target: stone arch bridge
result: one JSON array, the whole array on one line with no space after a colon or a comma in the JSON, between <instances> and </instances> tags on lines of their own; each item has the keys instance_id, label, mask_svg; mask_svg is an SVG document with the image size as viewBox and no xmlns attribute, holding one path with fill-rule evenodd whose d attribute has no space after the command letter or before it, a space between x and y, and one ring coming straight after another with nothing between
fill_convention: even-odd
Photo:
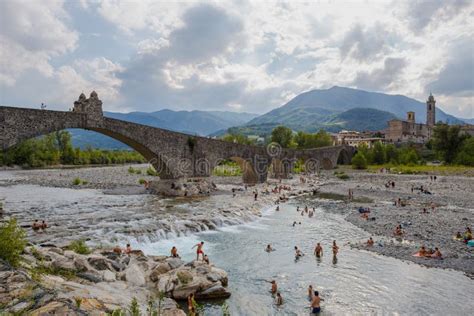
<instances>
[{"instance_id":1,"label":"stone arch bridge","mask_svg":"<svg viewBox=\"0 0 474 316\"><path fill-rule=\"evenodd\" d=\"M280 178L288 177L296 161L302 159L308 172L317 172L320 168L329 169L334 168L339 160L345 163L349 163L353 153L353 148L348 146L335 146L304 150L284 149L275 144L271 144L267 147L244 145L204 137L194 136L130 122L104 117L102 110L102 103L99 99L96 92L92 92L88 99L83 93L75 103L73 110L68 112L22 108L0 106L0 147L5 150L27 139L69 128L79 128L94 131L109 136L126 144L144 156L160 174L161 179L175 179L187 177L209 177L214 168L225 160L234 160L239 164L243 172L243 179L245 183L256 183L266 181L270 166L275 177Z\"/></svg>"}]
</instances>

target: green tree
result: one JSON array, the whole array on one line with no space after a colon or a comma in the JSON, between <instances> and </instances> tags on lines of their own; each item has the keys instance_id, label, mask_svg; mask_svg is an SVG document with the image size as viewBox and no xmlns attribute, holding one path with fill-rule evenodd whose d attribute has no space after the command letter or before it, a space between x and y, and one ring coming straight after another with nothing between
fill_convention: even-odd
<instances>
[{"instance_id":1,"label":"green tree","mask_svg":"<svg viewBox=\"0 0 474 316\"><path fill-rule=\"evenodd\" d=\"M474 166L474 137L470 137L466 139L465 139L461 146L459 152L457 153L454 163L459 164L470 166Z\"/></svg>"},{"instance_id":2,"label":"green tree","mask_svg":"<svg viewBox=\"0 0 474 316\"><path fill-rule=\"evenodd\" d=\"M373 163L377 164L381 164L385 163L386 159L386 156L385 149L382 143L380 142L376 142L373 147L372 150L372 155Z\"/></svg>"},{"instance_id":3,"label":"green tree","mask_svg":"<svg viewBox=\"0 0 474 316\"><path fill-rule=\"evenodd\" d=\"M250 145L255 145L255 141L254 141L250 139L244 135L240 134L227 134L222 137L222 139L225 141L241 144Z\"/></svg>"},{"instance_id":4,"label":"green tree","mask_svg":"<svg viewBox=\"0 0 474 316\"><path fill-rule=\"evenodd\" d=\"M357 152L355 156L352 159L352 163L353 169L366 169L367 167L367 160L366 158L362 152Z\"/></svg>"},{"instance_id":5,"label":"green tree","mask_svg":"<svg viewBox=\"0 0 474 316\"><path fill-rule=\"evenodd\" d=\"M26 232L22 228L18 226L15 218L11 218L10 220L0 225L0 257L6 261L13 266L16 267L20 264L21 260L21 256L27 243L26 238Z\"/></svg>"},{"instance_id":6,"label":"green tree","mask_svg":"<svg viewBox=\"0 0 474 316\"><path fill-rule=\"evenodd\" d=\"M287 148L293 147L295 144L293 140L293 133L291 129L287 127L283 126L278 126L272 130L271 137L271 141L280 144L282 147Z\"/></svg>"},{"instance_id":7,"label":"green tree","mask_svg":"<svg viewBox=\"0 0 474 316\"><path fill-rule=\"evenodd\" d=\"M392 144L387 144L385 147L385 152L386 162L397 164L398 162L398 152L396 147Z\"/></svg>"},{"instance_id":8,"label":"green tree","mask_svg":"<svg viewBox=\"0 0 474 316\"><path fill-rule=\"evenodd\" d=\"M455 125L451 126L444 124L437 124L434 129L433 142L433 148L438 155L447 163L449 164L453 162L459 151L463 142L468 136L460 134L460 126Z\"/></svg>"}]
</instances>

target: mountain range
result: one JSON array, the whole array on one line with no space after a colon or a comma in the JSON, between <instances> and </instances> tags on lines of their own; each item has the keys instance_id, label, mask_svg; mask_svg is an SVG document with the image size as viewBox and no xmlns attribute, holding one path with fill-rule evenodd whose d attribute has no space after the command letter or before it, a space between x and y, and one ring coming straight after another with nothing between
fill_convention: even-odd
<instances>
[{"instance_id":1,"label":"mountain range","mask_svg":"<svg viewBox=\"0 0 474 316\"><path fill-rule=\"evenodd\" d=\"M184 111L162 110L150 113L142 112L121 113L105 112L104 116L196 135L220 136L230 132L242 133L246 135L268 135L275 126L284 125L289 127L296 131L302 130L313 133L321 128L334 133L343 129L360 131L365 130L380 131L387 127L387 121L396 118L405 119L407 111L413 111L417 122L424 123L426 119L426 103L401 95L392 95L335 86L329 89L312 90L298 95L282 106L260 116L256 114L219 111ZM88 131L78 130L72 130L74 145L82 147L89 145L106 148L127 148L124 144L102 135ZM461 119L446 113L437 106L436 111L436 120L454 124L472 123L473 119Z\"/></svg>"}]
</instances>

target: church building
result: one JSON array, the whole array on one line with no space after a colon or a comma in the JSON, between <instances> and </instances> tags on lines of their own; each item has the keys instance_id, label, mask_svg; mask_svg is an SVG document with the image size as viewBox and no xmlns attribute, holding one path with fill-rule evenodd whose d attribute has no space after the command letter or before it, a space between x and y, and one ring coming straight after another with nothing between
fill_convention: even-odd
<instances>
[{"instance_id":1,"label":"church building","mask_svg":"<svg viewBox=\"0 0 474 316\"><path fill-rule=\"evenodd\" d=\"M386 141L394 143L405 143L409 142L418 143L426 143L431 137L433 129L436 123L435 108L436 101L431 93L426 103L426 109L427 113L426 118L426 124L416 123L415 118L415 112L407 112L407 119L403 120L395 119L388 121L388 127L385 134Z\"/></svg>"}]
</instances>

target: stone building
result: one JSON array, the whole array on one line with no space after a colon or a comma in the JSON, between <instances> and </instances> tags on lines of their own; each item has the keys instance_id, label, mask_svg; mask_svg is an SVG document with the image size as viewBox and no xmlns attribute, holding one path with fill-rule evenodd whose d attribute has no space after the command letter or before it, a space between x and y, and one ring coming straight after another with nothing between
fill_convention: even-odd
<instances>
[{"instance_id":1,"label":"stone building","mask_svg":"<svg viewBox=\"0 0 474 316\"><path fill-rule=\"evenodd\" d=\"M408 142L419 143L426 143L431 137L433 129L436 123L435 108L435 100L431 93L426 103L427 107L426 124L416 123L414 112L407 112L407 119L403 120L395 119L388 121L388 127L385 136L386 141L394 143L404 143Z\"/></svg>"}]
</instances>

